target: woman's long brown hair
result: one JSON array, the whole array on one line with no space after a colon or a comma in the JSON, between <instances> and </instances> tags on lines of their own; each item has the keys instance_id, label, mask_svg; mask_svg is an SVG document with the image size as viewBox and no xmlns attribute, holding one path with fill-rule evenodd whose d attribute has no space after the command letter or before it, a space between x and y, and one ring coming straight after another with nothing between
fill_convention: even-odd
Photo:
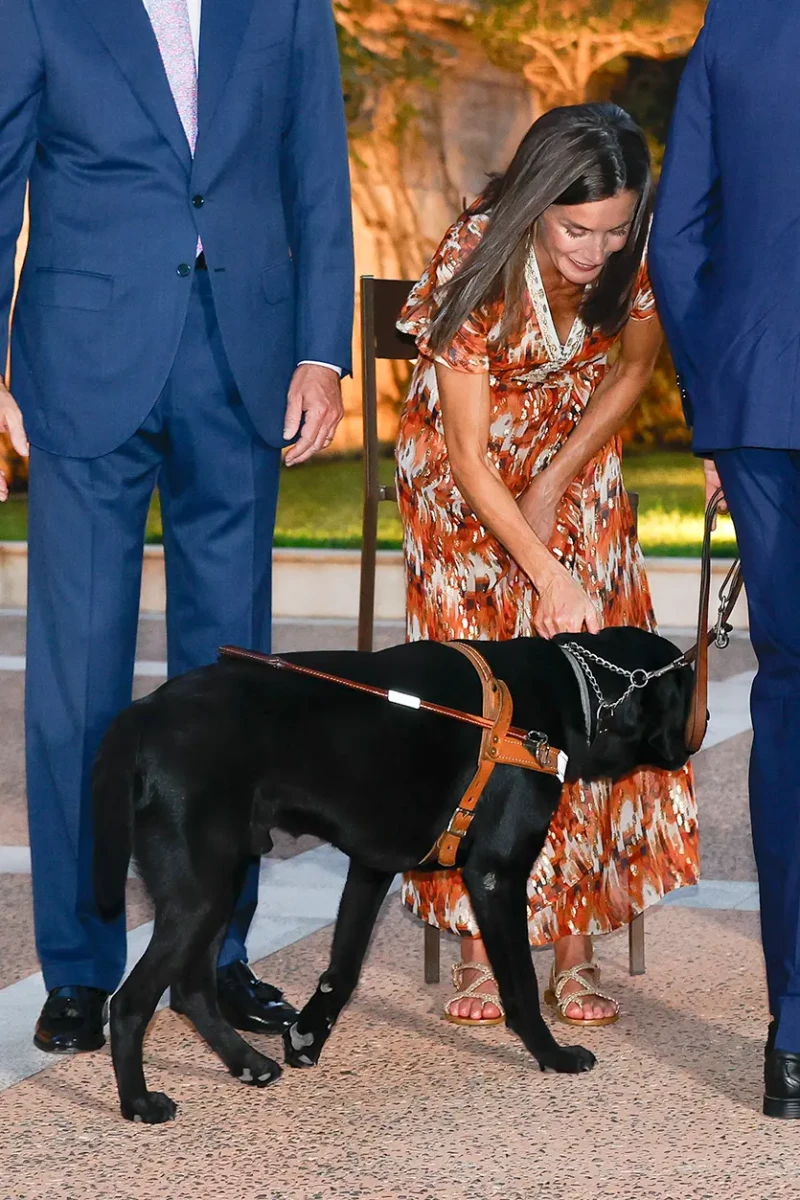
<instances>
[{"instance_id":1,"label":"woman's long brown hair","mask_svg":"<svg viewBox=\"0 0 800 1200\"><path fill-rule=\"evenodd\" d=\"M653 197L650 155L643 133L624 109L612 104L587 104L553 109L537 120L526 134L505 174L495 177L468 213L489 213L488 225L478 245L452 279L437 291L438 311L431 325L429 340L433 354L444 352L467 319L487 303L503 297L505 307L499 336L506 340L521 331L526 261L531 249L536 222L551 205L577 205L613 197L625 189L637 193L638 200L626 246L609 258L595 286L589 292L580 312L587 326L614 335L627 321L648 236Z\"/></svg>"}]
</instances>

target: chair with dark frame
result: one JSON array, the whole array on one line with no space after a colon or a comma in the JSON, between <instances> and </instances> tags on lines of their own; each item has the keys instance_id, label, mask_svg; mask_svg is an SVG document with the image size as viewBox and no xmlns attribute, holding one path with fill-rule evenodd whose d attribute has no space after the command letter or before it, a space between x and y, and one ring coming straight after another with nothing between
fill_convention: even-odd
<instances>
[{"instance_id":1,"label":"chair with dark frame","mask_svg":"<svg viewBox=\"0 0 800 1200\"><path fill-rule=\"evenodd\" d=\"M417 349L413 338L396 329L396 320L416 280L378 279L371 276L361 276L361 324L363 399L363 507L358 630L358 650L373 650L378 516L381 501L396 502L396 488L392 485L381 485L379 477L377 362L381 360L408 361L417 358ZM629 974L636 975L645 974L645 943L644 914L638 914L629 924ZM424 977L426 983L437 983L440 978L440 931L426 924L424 928ZM636 520L638 505L637 493L629 493Z\"/></svg>"}]
</instances>

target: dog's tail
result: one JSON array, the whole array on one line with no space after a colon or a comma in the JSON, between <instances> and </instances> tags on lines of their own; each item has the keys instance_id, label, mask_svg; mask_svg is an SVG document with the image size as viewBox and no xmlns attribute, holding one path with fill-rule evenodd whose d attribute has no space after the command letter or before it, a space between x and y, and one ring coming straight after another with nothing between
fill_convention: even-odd
<instances>
[{"instance_id":1,"label":"dog's tail","mask_svg":"<svg viewBox=\"0 0 800 1200\"><path fill-rule=\"evenodd\" d=\"M94 882L97 907L104 920L113 920L124 912L126 879L133 846L134 813L141 800L142 782L138 759L141 729L140 711L135 705L118 716L105 734L95 761L92 778L92 794L94 829Z\"/></svg>"}]
</instances>

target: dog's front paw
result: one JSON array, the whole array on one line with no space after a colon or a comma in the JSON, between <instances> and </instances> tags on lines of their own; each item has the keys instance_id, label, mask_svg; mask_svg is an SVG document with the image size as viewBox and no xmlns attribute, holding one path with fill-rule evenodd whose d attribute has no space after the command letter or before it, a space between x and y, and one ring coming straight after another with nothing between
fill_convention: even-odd
<instances>
[{"instance_id":1,"label":"dog's front paw","mask_svg":"<svg viewBox=\"0 0 800 1200\"><path fill-rule=\"evenodd\" d=\"M312 1032L300 1033L296 1022L286 1032L283 1036L285 1056L285 1061L287 1065L298 1068L316 1066L322 1047L323 1039Z\"/></svg>"},{"instance_id":2,"label":"dog's front paw","mask_svg":"<svg viewBox=\"0 0 800 1200\"><path fill-rule=\"evenodd\" d=\"M163 1093L157 1092L147 1092L144 1097L133 1101L120 1103L122 1115L125 1119L146 1124L159 1124L174 1120L177 1112L177 1105L170 1097Z\"/></svg>"},{"instance_id":3,"label":"dog's front paw","mask_svg":"<svg viewBox=\"0 0 800 1200\"><path fill-rule=\"evenodd\" d=\"M282 1073L282 1069L278 1063L271 1059L264 1056L259 1056L247 1060L238 1066L230 1068L231 1074L243 1084L263 1089L279 1079Z\"/></svg>"},{"instance_id":4,"label":"dog's front paw","mask_svg":"<svg viewBox=\"0 0 800 1200\"><path fill-rule=\"evenodd\" d=\"M574 1074L586 1072L592 1070L597 1060L591 1052L580 1046L562 1046L540 1057L539 1062L541 1071L550 1070L560 1073Z\"/></svg>"}]
</instances>

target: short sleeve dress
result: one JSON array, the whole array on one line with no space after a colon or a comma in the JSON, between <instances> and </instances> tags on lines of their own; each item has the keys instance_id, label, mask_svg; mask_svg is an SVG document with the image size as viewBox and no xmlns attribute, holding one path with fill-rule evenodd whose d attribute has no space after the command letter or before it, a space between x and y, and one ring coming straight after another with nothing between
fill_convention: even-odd
<instances>
[{"instance_id":1,"label":"short sleeve dress","mask_svg":"<svg viewBox=\"0 0 800 1200\"><path fill-rule=\"evenodd\" d=\"M404 530L408 640L500 640L535 635L533 621L537 597L530 580L471 510L453 482L444 438L433 358L427 340L437 288L450 278L478 243L489 219L485 214L467 214L449 230L402 312L399 327L416 338L419 355L402 413L396 453L398 498ZM568 785L528 884L528 924L531 944L545 944L571 934L603 934L620 927L675 888L697 883L699 868L697 813L690 767L678 772L640 771L613 785L603 782ZM511 344L500 342L501 301L472 315L439 359L455 371L489 373L491 399L488 456L514 496L519 496L568 438L608 369L615 338L587 328L579 316L564 344L559 340L534 254L528 263L525 332ZM584 467L563 498L549 548L602 608L606 625L630 625L654 631L655 620L631 507L621 479L621 444L616 436ZM403 902L428 924L468 936L479 933L459 871L412 872L404 878ZM645 321L655 314L655 303L643 263L629 317Z\"/></svg>"}]
</instances>

